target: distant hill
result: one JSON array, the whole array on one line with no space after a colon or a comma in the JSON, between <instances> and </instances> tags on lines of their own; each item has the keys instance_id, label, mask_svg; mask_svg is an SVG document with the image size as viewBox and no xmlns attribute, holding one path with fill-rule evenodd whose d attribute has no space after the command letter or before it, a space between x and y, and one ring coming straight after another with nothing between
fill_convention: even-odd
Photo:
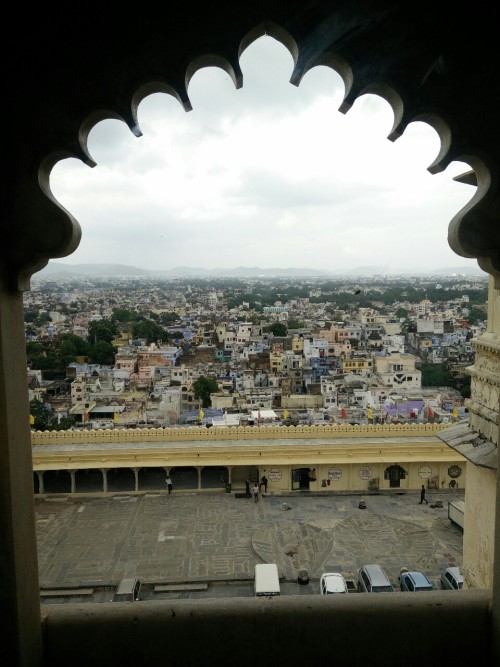
<instances>
[{"instance_id":1,"label":"distant hill","mask_svg":"<svg viewBox=\"0 0 500 667\"><path fill-rule=\"evenodd\" d=\"M237 278L280 277L341 277L396 276L436 276L467 275L473 276L486 275L477 265L438 268L434 270L404 269L387 271L385 267L369 266L356 267L348 270L336 270L328 271L320 269L302 268L274 268L244 267L207 269L198 267L176 267L164 270L153 270L119 264L65 264L51 261L47 266L35 275L35 277L46 278L111 277L229 277Z\"/></svg>"},{"instance_id":2,"label":"distant hill","mask_svg":"<svg viewBox=\"0 0 500 667\"><path fill-rule=\"evenodd\" d=\"M125 265L117 264L78 264L72 265L54 262L49 262L49 264L36 275L43 277L54 277L103 276L117 277L122 276L148 276L151 272L146 269Z\"/></svg>"}]
</instances>

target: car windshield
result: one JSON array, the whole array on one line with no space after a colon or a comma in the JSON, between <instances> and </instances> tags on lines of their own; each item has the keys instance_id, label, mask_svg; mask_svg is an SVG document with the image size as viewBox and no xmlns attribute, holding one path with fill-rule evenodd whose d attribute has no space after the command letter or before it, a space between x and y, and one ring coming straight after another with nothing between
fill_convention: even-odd
<instances>
[{"instance_id":1,"label":"car windshield","mask_svg":"<svg viewBox=\"0 0 500 667\"><path fill-rule=\"evenodd\" d=\"M377 587L373 587L373 592L392 592L393 590L392 586L381 586Z\"/></svg>"}]
</instances>

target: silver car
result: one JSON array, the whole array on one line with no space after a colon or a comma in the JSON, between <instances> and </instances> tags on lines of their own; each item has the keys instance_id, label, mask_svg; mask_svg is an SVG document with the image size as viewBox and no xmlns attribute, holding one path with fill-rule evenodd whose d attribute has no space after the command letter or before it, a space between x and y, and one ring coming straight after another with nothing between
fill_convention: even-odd
<instances>
[{"instance_id":1,"label":"silver car","mask_svg":"<svg viewBox=\"0 0 500 667\"><path fill-rule=\"evenodd\" d=\"M362 567L358 570L358 592L365 592L376 593L381 592L393 592L394 589L386 574L380 565L376 564L369 564Z\"/></svg>"},{"instance_id":2,"label":"silver car","mask_svg":"<svg viewBox=\"0 0 500 667\"><path fill-rule=\"evenodd\" d=\"M460 567L448 567L442 571L441 576L441 589L459 590L463 589L464 579L460 571Z\"/></svg>"}]
</instances>

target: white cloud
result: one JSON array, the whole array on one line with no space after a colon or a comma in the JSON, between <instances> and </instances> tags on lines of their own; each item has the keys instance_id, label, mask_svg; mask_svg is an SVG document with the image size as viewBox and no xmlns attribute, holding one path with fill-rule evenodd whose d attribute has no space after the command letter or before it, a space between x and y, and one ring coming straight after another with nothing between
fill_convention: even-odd
<instances>
[{"instance_id":1,"label":"white cloud","mask_svg":"<svg viewBox=\"0 0 500 667\"><path fill-rule=\"evenodd\" d=\"M439 140L433 128L422 123L412 123L396 143L386 139L393 125L393 111L383 99L364 95L345 116L338 111L344 93L341 78L327 67L318 67L306 74L299 88L288 83L294 63L284 47L270 38L263 38L245 50L241 60L245 86L237 91L225 71L208 68L195 73L188 90L194 111L186 113L175 99L167 95L152 95L139 106L139 122L144 135L138 139L119 121L103 121L89 135L89 149L98 165L92 170L75 160L62 161L54 168L50 182L55 196L82 224L83 236L79 249L65 263L117 262L158 270L182 265L212 268L223 266L310 267L347 269L362 265L430 268L470 265L476 261L457 257L447 245L447 223L471 198L475 189L452 181L453 176L467 170L469 166L455 162L443 173L431 177L427 169L439 152Z\"/></svg>"}]
</instances>

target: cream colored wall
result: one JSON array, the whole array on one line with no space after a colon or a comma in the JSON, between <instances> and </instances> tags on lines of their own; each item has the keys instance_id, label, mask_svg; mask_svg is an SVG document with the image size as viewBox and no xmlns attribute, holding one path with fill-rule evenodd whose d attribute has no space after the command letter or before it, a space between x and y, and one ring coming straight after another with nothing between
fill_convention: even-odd
<instances>
[{"instance_id":1,"label":"cream colored wall","mask_svg":"<svg viewBox=\"0 0 500 667\"><path fill-rule=\"evenodd\" d=\"M340 464L334 463L315 465L310 463L310 467L315 467L317 472L317 481L310 483L310 490L333 491L363 490L370 491L369 480L378 478L379 490L387 490L391 488L389 479L384 479L385 470L392 464L371 462L371 463ZM405 479L401 479L399 489L404 490L419 490L422 484L428 489L427 480L436 475L440 481L439 489L449 489L449 483L453 478L448 473L450 466L459 466L462 472L458 480L458 488L465 489L467 464L464 459L451 462L418 462L409 464L404 462L399 464L408 472ZM323 480L327 483L324 487ZM430 469L430 476L427 476Z\"/></svg>"},{"instance_id":2,"label":"cream colored wall","mask_svg":"<svg viewBox=\"0 0 500 667\"><path fill-rule=\"evenodd\" d=\"M288 465L267 465L259 468L259 480L264 474L268 479L268 493L273 493L291 490L291 473L292 467Z\"/></svg>"},{"instance_id":3,"label":"cream colored wall","mask_svg":"<svg viewBox=\"0 0 500 667\"><path fill-rule=\"evenodd\" d=\"M362 463L348 464L338 463L318 464L313 461L307 463L291 465L267 465L259 468L259 478L266 474L269 480L268 489L269 494L292 490L292 469L298 467L308 467L316 470L316 480L309 483L310 491L335 492L342 491L370 491L369 481L378 477L380 490L390 490L390 481L384 479L384 473L389 464L385 463ZM427 487L427 479L419 474L422 468L431 469L432 474L445 475L443 471L453 465L459 465L462 469L459 485L460 489L465 489L465 480L466 462L459 461L454 463L418 463L407 465L402 465L408 472L406 479L402 479L399 488L403 491L409 490L417 493L423 483ZM429 489L428 494L431 501L433 495L438 496L440 489ZM447 482L439 488L449 489ZM448 481L452 479L448 476Z\"/></svg>"},{"instance_id":4,"label":"cream colored wall","mask_svg":"<svg viewBox=\"0 0 500 667\"><path fill-rule=\"evenodd\" d=\"M463 556L463 563L462 570L469 586L476 588L493 588L493 565L496 483L496 475L495 471L470 465L468 470L465 506Z\"/></svg>"}]
</instances>

